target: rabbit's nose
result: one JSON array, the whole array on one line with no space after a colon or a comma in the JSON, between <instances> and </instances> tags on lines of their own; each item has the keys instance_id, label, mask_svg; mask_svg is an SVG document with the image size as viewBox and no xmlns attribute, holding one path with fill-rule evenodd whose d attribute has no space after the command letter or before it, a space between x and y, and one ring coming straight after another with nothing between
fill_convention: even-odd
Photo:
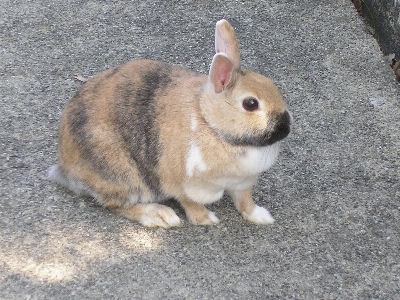
<instances>
[{"instance_id":1,"label":"rabbit's nose","mask_svg":"<svg viewBox=\"0 0 400 300\"><path fill-rule=\"evenodd\" d=\"M289 115L290 121L290 125L294 124L293 123L293 116L291 112L290 111L286 111Z\"/></svg>"},{"instance_id":2,"label":"rabbit's nose","mask_svg":"<svg viewBox=\"0 0 400 300\"><path fill-rule=\"evenodd\" d=\"M275 134L281 138L279 139L282 139L286 137L289 134L290 130L290 126L292 123L293 118L292 117L291 113L289 111L285 111L285 112L281 114L277 117L276 124L274 130Z\"/></svg>"},{"instance_id":3,"label":"rabbit's nose","mask_svg":"<svg viewBox=\"0 0 400 300\"><path fill-rule=\"evenodd\" d=\"M292 117L291 113L289 111L285 111L285 112L280 114L276 117L274 122L271 124L272 126L271 130L269 130L269 134L267 136L267 144L269 144L270 145L287 137L290 132L290 126L292 123L293 118Z\"/></svg>"}]
</instances>

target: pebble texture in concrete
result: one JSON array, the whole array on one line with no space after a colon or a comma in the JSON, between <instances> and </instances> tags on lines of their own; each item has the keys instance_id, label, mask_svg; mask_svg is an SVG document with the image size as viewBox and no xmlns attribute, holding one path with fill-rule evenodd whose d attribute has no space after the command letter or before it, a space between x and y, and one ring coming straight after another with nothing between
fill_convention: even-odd
<instances>
[{"instance_id":1,"label":"pebble texture in concrete","mask_svg":"<svg viewBox=\"0 0 400 300\"><path fill-rule=\"evenodd\" d=\"M279 0L257 1L66 1L45 0L41 1L0 1L0 95L1 107L0 130L0 299L396 299L400 292L400 195L399 191L400 117L400 88L373 37L368 34L350 1L301 1ZM73 79L74 73L88 77L132 59L151 58L207 73L213 55L214 25L220 18L227 18L236 29L240 44L243 66L271 77L281 89L294 116L294 124L290 135L282 144L281 154L276 165L261 177L253 194L257 203L268 208L277 222L272 226L260 226L244 223L227 196L211 207L222 222L214 227L197 227L186 222L184 227L170 230L154 230L141 227L102 208L90 199L78 197L60 187L45 180L46 169L56 162L57 134L61 110L82 84ZM184 219L183 211L173 200L169 204Z\"/></svg>"}]
</instances>

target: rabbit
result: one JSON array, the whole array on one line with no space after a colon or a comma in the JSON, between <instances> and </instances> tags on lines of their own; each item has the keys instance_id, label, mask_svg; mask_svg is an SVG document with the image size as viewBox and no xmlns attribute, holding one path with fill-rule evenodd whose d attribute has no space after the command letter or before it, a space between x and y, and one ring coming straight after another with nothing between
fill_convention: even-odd
<instances>
[{"instance_id":1,"label":"rabbit","mask_svg":"<svg viewBox=\"0 0 400 300\"><path fill-rule=\"evenodd\" d=\"M238 42L233 28L225 19L216 22L215 37L215 52L208 75L196 73L183 68L152 60L135 60L104 72L87 81L67 105L62 114L59 132L58 163L49 169L48 178L68 188L79 195L93 196L101 205L122 216L138 222L144 226L170 228L184 224L173 209L159 202L173 198L181 204L189 221L196 225L212 225L220 223L218 217L204 206L219 200L226 191L231 197L235 206L245 220L258 224L270 224L275 221L268 210L255 204L252 198L252 190L259 174L270 168L277 159L280 141L288 135L293 119L278 89L271 80L252 71L241 69Z\"/></svg>"}]
</instances>

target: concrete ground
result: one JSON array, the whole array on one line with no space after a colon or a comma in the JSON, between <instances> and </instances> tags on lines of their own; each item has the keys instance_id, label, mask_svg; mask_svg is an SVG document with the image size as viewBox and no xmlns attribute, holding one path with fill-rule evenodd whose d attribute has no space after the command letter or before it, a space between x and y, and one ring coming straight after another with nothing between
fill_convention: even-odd
<instances>
[{"instance_id":1,"label":"concrete ground","mask_svg":"<svg viewBox=\"0 0 400 300\"><path fill-rule=\"evenodd\" d=\"M0 2L0 96L1 106L0 129L0 299L399 299L400 291L400 161L400 87L373 37L368 33L350 1L293 1L289 0L245 1L73 1L4 1ZM241 48L243 66L271 77L282 90L295 119L291 134L283 143L280 157L276 165L261 177L254 193L256 202L268 208L277 222L272 226L259 226L243 222L227 196L210 207L222 221L215 227L197 227L185 222L185 227L169 230L144 228L103 209L91 199L78 197L60 187L45 180L46 169L56 162L57 134L61 110L82 84L73 79L74 74L90 77L104 70L133 59L152 58L206 73L213 55L214 24L224 17L236 28ZM184 212L173 200L169 204L185 220Z\"/></svg>"}]
</instances>

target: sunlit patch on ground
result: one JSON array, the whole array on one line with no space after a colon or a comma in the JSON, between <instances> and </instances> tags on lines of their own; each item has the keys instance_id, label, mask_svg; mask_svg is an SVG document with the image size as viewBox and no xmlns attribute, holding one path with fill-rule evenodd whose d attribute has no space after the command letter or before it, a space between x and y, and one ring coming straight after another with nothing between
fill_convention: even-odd
<instances>
[{"instance_id":1,"label":"sunlit patch on ground","mask_svg":"<svg viewBox=\"0 0 400 300\"><path fill-rule=\"evenodd\" d=\"M149 232L145 229L132 231L133 230L124 229L126 230L121 231L120 236L120 241L123 246L127 249L135 251L155 251L163 249L164 247L161 239L154 234L153 232Z\"/></svg>"},{"instance_id":2,"label":"sunlit patch on ground","mask_svg":"<svg viewBox=\"0 0 400 300\"><path fill-rule=\"evenodd\" d=\"M34 242L30 241L30 252L26 251L23 243L15 244L7 249L3 249L0 258L0 266L2 266L10 272L14 274L26 277L32 280L41 282L58 283L72 280L81 274L89 271L87 266L95 261L99 263L119 262L136 253L143 253L158 251L164 249L163 241L157 236L157 232L139 228L130 227L121 229L119 233L113 232L98 233L91 237L83 236L81 231L71 232L66 232L63 230L54 230L47 239Z\"/></svg>"},{"instance_id":3,"label":"sunlit patch on ground","mask_svg":"<svg viewBox=\"0 0 400 300\"><path fill-rule=\"evenodd\" d=\"M3 255L0 259L0 261L8 267L13 273L25 276L35 280L47 282L56 282L67 281L72 280L76 272L76 270L72 263L59 262L51 258L40 261L24 256L10 252L12 253L7 253L7 257Z\"/></svg>"}]
</instances>

